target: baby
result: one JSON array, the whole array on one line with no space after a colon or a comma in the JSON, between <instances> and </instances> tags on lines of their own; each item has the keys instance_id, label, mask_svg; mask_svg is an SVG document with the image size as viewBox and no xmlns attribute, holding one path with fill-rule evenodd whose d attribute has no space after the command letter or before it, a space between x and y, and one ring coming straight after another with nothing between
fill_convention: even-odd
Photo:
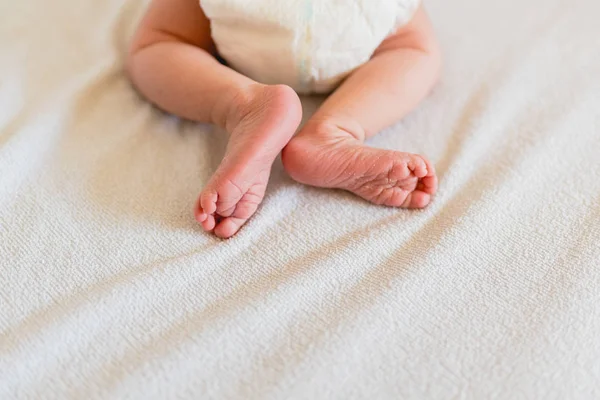
<instances>
[{"instance_id":1,"label":"baby","mask_svg":"<svg viewBox=\"0 0 600 400\"><path fill-rule=\"evenodd\" d=\"M228 132L230 136L225 156L199 197L195 217L205 230L223 238L232 237L256 211L263 198L273 162L281 151L283 166L293 179L306 185L347 190L373 203L392 207L421 208L427 206L438 187L433 165L422 156L403 152L369 148L363 141L401 119L425 97L438 79L441 57L431 24L419 0L199 0L153 0L132 41L127 63L129 76L139 91L158 107L187 119L216 124ZM302 110L297 93L332 93L321 107L294 136L301 122ZM228 66L218 62L221 56Z\"/></svg>"}]
</instances>

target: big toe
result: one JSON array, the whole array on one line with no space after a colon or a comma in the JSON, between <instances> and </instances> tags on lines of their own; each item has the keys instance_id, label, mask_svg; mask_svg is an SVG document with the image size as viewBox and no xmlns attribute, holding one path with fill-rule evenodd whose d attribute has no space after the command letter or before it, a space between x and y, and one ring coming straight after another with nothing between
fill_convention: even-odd
<instances>
[{"instance_id":1,"label":"big toe","mask_svg":"<svg viewBox=\"0 0 600 400\"><path fill-rule=\"evenodd\" d=\"M224 239L228 239L235 235L241 228L245 223L248 219L237 218L233 217L229 217L222 220L214 229L214 234L218 237Z\"/></svg>"}]
</instances>

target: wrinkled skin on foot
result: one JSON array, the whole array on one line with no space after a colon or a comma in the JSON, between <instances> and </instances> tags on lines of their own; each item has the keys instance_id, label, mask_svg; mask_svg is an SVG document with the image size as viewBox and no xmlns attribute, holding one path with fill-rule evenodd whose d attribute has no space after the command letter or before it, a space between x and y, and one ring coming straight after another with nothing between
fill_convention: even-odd
<instances>
[{"instance_id":1,"label":"wrinkled skin on foot","mask_svg":"<svg viewBox=\"0 0 600 400\"><path fill-rule=\"evenodd\" d=\"M406 208L424 208L430 203L432 195L437 191L437 179L434 168L428 160L419 155L395 151L369 148L345 129L340 128L334 124L324 121L314 125L307 124L303 131L286 146L283 153L283 160L285 168L294 179L302 183L319 187L345 189L375 204Z\"/></svg>"},{"instance_id":2,"label":"wrinkled skin on foot","mask_svg":"<svg viewBox=\"0 0 600 400\"><path fill-rule=\"evenodd\" d=\"M230 138L224 159L201 193L195 211L196 218L205 230L223 238L228 238L236 234L239 230L256 211L263 199L274 160L296 131L301 119L302 110L298 97L291 88L281 85L270 86L256 85L255 89L242 99L235 99L240 103L235 105L236 112L225 125L230 132Z\"/></svg>"}]
</instances>

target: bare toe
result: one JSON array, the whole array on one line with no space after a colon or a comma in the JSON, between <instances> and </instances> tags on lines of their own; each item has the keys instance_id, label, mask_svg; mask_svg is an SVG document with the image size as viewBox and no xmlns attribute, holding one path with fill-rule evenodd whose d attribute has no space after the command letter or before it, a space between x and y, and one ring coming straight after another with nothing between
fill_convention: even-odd
<instances>
[{"instance_id":1,"label":"bare toe","mask_svg":"<svg viewBox=\"0 0 600 400\"><path fill-rule=\"evenodd\" d=\"M210 190L205 189L202 193L200 197L199 205L203 209L204 213L213 214L216 210L216 203L218 198L218 194L216 191Z\"/></svg>"},{"instance_id":2,"label":"bare toe","mask_svg":"<svg viewBox=\"0 0 600 400\"><path fill-rule=\"evenodd\" d=\"M418 178L422 178L428 175L428 169L426 161L422 157L418 156L412 156L408 161L407 165L410 170L412 174Z\"/></svg>"},{"instance_id":3,"label":"bare toe","mask_svg":"<svg viewBox=\"0 0 600 400\"><path fill-rule=\"evenodd\" d=\"M206 232L210 232L214 229L216 225L216 221L214 215L209 214L203 222L201 222L201 224L203 228Z\"/></svg>"},{"instance_id":4,"label":"bare toe","mask_svg":"<svg viewBox=\"0 0 600 400\"><path fill-rule=\"evenodd\" d=\"M230 238L236 234L246 222L247 219L233 217L229 217L222 220L214 229L215 235L221 238L226 239Z\"/></svg>"}]
</instances>

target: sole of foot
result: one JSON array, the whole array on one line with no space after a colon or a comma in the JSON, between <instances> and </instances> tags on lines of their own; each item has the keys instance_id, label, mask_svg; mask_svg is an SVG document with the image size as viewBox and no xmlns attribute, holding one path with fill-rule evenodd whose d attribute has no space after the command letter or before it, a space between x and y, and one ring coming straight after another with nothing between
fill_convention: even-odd
<instances>
[{"instance_id":1,"label":"sole of foot","mask_svg":"<svg viewBox=\"0 0 600 400\"><path fill-rule=\"evenodd\" d=\"M230 136L225 156L216 171L200 194L195 210L196 219L207 232L212 232L220 238L229 238L236 234L245 223L256 211L263 199L274 160L296 131L300 123L302 115L301 102L292 88L282 85L261 85L257 85L232 101L237 103L230 105L235 109L226 124Z\"/></svg>"}]
</instances>

